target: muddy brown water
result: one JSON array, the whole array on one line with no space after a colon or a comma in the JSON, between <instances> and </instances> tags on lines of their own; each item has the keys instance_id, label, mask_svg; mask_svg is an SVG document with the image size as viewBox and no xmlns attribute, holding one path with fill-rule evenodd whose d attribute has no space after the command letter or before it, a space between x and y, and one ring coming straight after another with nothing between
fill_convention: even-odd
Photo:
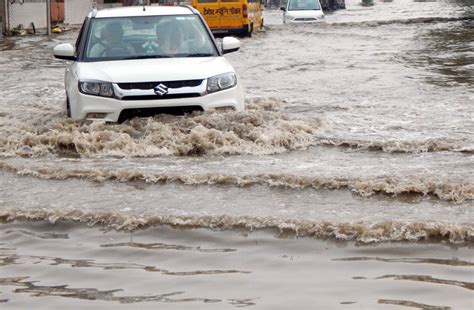
<instances>
[{"instance_id":1,"label":"muddy brown water","mask_svg":"<svg viewBox=\"0 0 474 310\"><path fill-rule=\"evenodd\" d=\"M63 76L65 63L52 58L51 50L57 43L74 41L78 32L72 31L53 37L4 38L0 43L0 305L8 309L167 308L229 309L239 307L263 309L313 308L324 309L473 309L474 172L474 3L470 1L377 1L371 7L349 0L346 9L327 15L323 23L304 25L283 25L280 11L265 11L266 30L242 41L241 51L226 56L236 69L246 90L246 112L200 113L182 117L164 115L109 125L65 119Z\"/></svg>"},{"instance_id":2,"label":"muddy brown water","mask_svg":"<svg viewBox=\"0 0 474 310\"><path fill-rule=\"evenodd\" d=\"M0 257L2 297L7 308L16 309L44 308L51 309L131 309L228 309L237 308L286 309L290 307L328 309L397 309L403 306L421 309L469 309L472 305L472 270L474 265L471 249L450 247L431 243L361 245L305 238L299 239L278 236L277 231L213 231L205 229L179 230L163 227L129 233L104 230L96 227L85 229L82 225L66 222L54 225L35 222L0 225L2 249Z\"/></svg>"}]
</instances>

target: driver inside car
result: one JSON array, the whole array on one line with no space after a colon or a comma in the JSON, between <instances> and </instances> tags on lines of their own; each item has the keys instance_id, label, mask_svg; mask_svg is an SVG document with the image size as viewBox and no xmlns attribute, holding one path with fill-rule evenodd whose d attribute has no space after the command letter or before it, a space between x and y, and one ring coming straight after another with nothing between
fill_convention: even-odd
<instances>
[{"instance_id":1,"label":"driver inside car","mask_svg":"<svg viewBox=\"0 0 474 310\"><path fill-rule=\"evenodd\" d=\"M89 57L124 57L134 55L135 51L131 45L123 41L123 36L124 32L122 26L120 22L111 22L103 27L101 31L101 41L96 43L91 50Z\"/></svg>"}]
</instances>

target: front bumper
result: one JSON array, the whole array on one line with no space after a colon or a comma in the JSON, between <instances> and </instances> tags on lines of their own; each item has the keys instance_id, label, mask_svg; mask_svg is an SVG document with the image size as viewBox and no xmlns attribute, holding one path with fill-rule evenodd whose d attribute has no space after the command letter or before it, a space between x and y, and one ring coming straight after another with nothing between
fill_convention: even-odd
<instances>
[{"instance_id":1,"label":"front bumper","mask_svg":"<svg viewBox=\"0 0 474 310\"><path fill-rule=\"evenodd\" d=\"M289 17L285 17L284 22L287 23L320 23L325 21L324 16L323 14L322 16L308 17L294 17L296 18Z\"/></svg>"},{"instance_id":2,"label":"front bumper","mask_svg":"<svg viewBox=\"0 0 474 310\"><path fill-rule=\"evenodd\" d=\"M241 85L237 84L235 87L225 90L197 97L153 100L121 100L113 98L94 96L81 93L76 89L67 93L70 101L71 117L75 119L85 119L88 114L95 113L105 113L106 115L101 120L108 122L118 122L120 114L123 110L128 109L163 108L198 106L205 111L216 108L229 107L237 111L243 111L245 107L243 92Z\"/></svg>"}]
</instances>

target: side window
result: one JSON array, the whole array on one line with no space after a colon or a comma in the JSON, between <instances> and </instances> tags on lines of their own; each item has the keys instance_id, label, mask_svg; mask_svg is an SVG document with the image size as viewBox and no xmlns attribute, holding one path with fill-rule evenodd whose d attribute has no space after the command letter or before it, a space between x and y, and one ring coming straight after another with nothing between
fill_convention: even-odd
<instances>
[{"instance_id":1,"label":"side window","mask_svg":"<svg viewBox=\"0 0 474 310\"><path fill-rule=\"evenodd\" d=\"M198 3L217 3L217 0L198 0Z\"/></svg>"}]
</instances>

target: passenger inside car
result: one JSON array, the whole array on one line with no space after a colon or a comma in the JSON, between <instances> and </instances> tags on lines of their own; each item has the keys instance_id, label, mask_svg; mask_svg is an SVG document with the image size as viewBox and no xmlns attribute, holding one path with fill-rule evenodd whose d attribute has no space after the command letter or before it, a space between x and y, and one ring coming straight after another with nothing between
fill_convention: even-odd
<instances>
[{"instance_id":1,"label":"passenger inside car","mask_svg":"<svg viewBox=\"0 0 474 310\"><path fill-rule=\"evenodd\" d=\"M115 57L130 56L136 54L132 46L126 42L122 41L124 32L122 26L120 22L111 22L103 27L100 33L100 40L94 45L90 51L89 56L92 57Z\"/></svg>"}]
</instances>

